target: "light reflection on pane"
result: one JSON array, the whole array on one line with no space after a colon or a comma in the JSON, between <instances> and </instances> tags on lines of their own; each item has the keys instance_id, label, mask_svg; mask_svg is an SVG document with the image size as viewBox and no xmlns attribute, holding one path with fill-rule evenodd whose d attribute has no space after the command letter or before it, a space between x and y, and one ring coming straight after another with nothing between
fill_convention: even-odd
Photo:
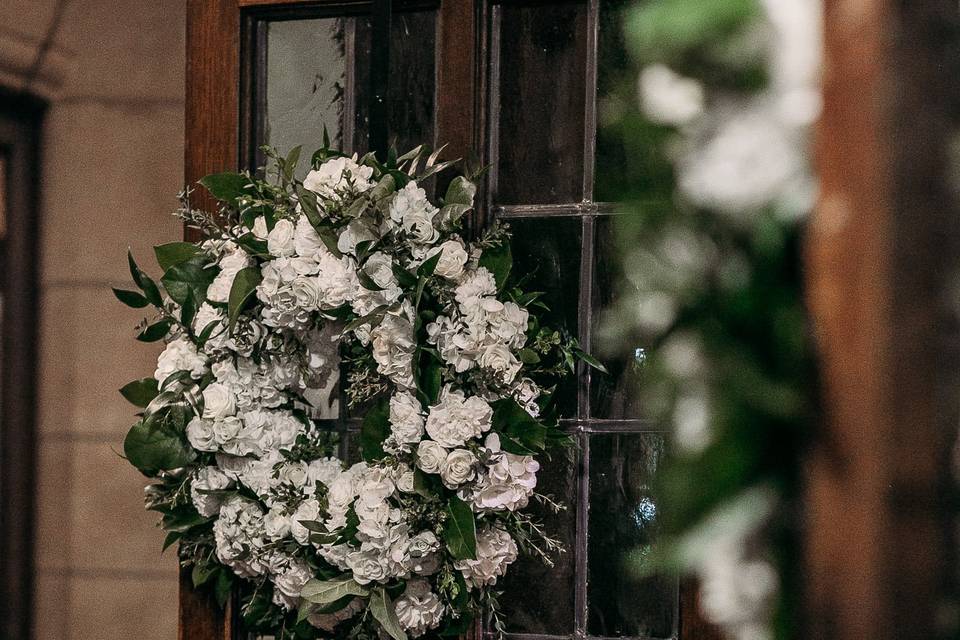
<instances>
[{"instance_id":1,"label":"light reflection on pane","mask_svg":"<svg viewBox=\"0 0 960 640\"><path fill-rule=\"evenodd\" d=\"M321 145L323 127L327 128L332 146L342 148L344 129L344 98L347 80L346 30L348 18L323 18L306 20L274 21L267 24L266 104L264 118L264 142L285 153L297 145L304 145L304 153L308 154ZM303 159L300 166L301 177L306 173L309 163Z\"/></svg>"},{"instance_id":2,"label":"light reflection on pane","mask_svg":"<svg viewBox=\"0 0 960 640\"><path fill-rule=\"evenodd\" d=\"M7 225L7 157L0 152L0 240L4 239L6 235Z\"/></svg>"},{"instance_id":3,"label":"light reflection on pane","mask_svg":"<svg viewBox=\"0 0 960 640\"><path fill-rule=\"evenodd\" d=\"M659 504L651 486L663 451L663 437L656 434L604 434L590 436L590 501L588 537L588 634L599 636L635 636L666 638L672 636L677 596L677 583L673 577L646 577L648 555L657 536Z\"/></svg>"},{"instance_id":4,"label":"light reflection on pane","mask_svg":"<svg viewBox=\"0 0 960 640\"><path fill-rule=\"evenodd\" d=\"M648 345L635 336L631 326L632 319L622 316L623 305L616 304L637 291L637 287L624 277L616 241L618 225L624 223L625 217L599 217L595 226L594 317L592 353L601 360L608 370L608 374L595 371L591 373L591 417L606 419L618 419L646 417L641 410L640 391Z\"/></svg>"}]
</instances>

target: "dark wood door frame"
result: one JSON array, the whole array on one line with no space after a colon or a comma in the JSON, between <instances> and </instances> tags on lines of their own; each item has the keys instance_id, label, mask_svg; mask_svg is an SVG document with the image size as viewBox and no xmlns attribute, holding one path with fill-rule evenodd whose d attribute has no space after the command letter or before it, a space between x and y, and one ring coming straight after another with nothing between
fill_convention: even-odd
<instances>
[{"instance_id":1,"label":"dark wood door frame","mask_svg":"<svg viewBox=\"0 0 960 640\"><path fill-rule=\"evenodd\" d=\"M0 358L0 598L4 603L0 610L0 638L30 638L33 594L33 547L36 452L36 430L35 423L39 256L37 250L40 224L39 187L39 158L41 126L46 103L28 96L0 92L0 153L4 158L6 193L6 232L0 240L0 275L3 295Z\"/></svg>"}]
</instances>

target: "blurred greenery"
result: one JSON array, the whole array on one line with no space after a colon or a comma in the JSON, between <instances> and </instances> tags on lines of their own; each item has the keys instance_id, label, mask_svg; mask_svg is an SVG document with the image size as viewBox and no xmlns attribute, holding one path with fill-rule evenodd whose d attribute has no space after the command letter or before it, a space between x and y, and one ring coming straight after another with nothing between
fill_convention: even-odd
<instances>
[{"instance_id":1,"label":"blurred greenery","mask_svg":"<svg viewBox=\"0 0 960 640\"><path fill-rule=\"evenodd\" d=\"M638 100L637 75L650 64L662 64L703 86L707 111L717 102L755 95L767 86L767 61L758 23L763 14L757 0L648 0L623 10L624 41L607 46L623 46L622 67L601 77L600 128L598 140L597 198L622 203L616 237L622 297L606 315L616 323L601 332L617 345L640 345L648 354L639 391L656 421L673 424L705 422L705 435L677 429L670 452L658 474L661 526L665 534L660 554L683 548L684 539L701 534L710 515L759 488L775 491L778 506L763 529L769 557L780 573L780 596L774 620L775 637L792 637L799 592L800 463L816 409L816 371L802 295L801 240L803 216L786 216L773 204L734 216L695 205L677 187L676 144L687 133L678 127L650 122Z\"/></svg>"}]
</instances>

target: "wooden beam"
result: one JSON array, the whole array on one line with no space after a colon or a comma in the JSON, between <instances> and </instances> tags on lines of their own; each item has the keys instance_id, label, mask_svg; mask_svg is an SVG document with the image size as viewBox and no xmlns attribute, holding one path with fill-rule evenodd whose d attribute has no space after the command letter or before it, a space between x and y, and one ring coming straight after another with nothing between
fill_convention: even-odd
<instances>
[{"instance_id":1,"label":"wooden beam","mask_svg":"<svg viewBox=\"0 0 960 640\"><path fill-rule=\"evenodd\" d=\"M808 300L822 361L824 422L809 467L807 562L809 637L837 640L936 638L953 565L948 534L949 455L957 435L956 392L944 387L957 382L957 320L948 295L960 266L960 219L948 185L950 131L956 131L957 77L957 6L946 0L913 3L888 0L826 0L824 107L817 148L822 197L808 233Z\"/></svg>"},{"instance_id":2,"label":"wooden beam","mask_svg":"<svg viewBox=\"0 0 960 640\"><path fill-rule=\"evenodd\" d=\"M240 16L237 0L188 0L186 28L185 181L188 187L207 174L238 168L240 45ZM179 604L179 640L233 640L233 628L230 609L222 611L208 594L194 592L189 571L185 570L181 572ZM199 188L192 197L194 206L212 211L216 211L216 202ZM185 237L192 242L200 239L193 230L185 230Z\"/></svg>"}]
</instances>

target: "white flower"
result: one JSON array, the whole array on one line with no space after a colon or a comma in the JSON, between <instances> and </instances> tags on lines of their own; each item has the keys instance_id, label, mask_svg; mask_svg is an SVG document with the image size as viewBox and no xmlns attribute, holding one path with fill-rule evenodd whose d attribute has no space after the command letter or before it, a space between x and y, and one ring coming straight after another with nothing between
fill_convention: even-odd
<instances>
[{"instance_id":1,"label":"white flower","mask_svg":"<svg viewBox=\"0 0 960 640\"><path fill-rule=\"evenodd\" d=\"M356 247L358 243L366 241L372 241L377 238L365 223L359 220L355 220L351 222L342 230L337 242L337 246L341 253L356 255Z\"/></svg>"},{"instance_id":2,"label":"white flower","mask_svg":"<svg viewBox=\"0 0 960 640\"><path fill-rule=\"evenodd\" d=\"M455 560L454 565L463 575L469 587L479 587L496 584L498 577L504 575L508 566L518 558L518 548L515 542L507 532L495 526L489 526L477 532L477 560Z\"/></svg>"},{"instance_id":3,"label":"white flower","mask_svg":"<svg viewBox=\"0 0 960 640\"><path fill-rule=\"evenodd\" d=\"M448 386L441 394L441 401L432 407L426 422L426 431L432 439L447 448L455 448L463 445L466 441L479 437L491 428L492 409L483 399L475 396L466 399L462 392L452 391Z\"/></svg>"},{"instance_id":4,"label":"white flower","mask_svg":"<svg viewBox=\"0 0 960 640\"><path fill-rule=\"evenodd\" d=\"M263 552L265 544L263 524L263 512L254 501L236 496L229 499L221 508L219 516L213 526L217 558L242 577L251 577L263 574L267 569Z\"/></svg>"},{"instance_id":5,"label":"white flower","mask_svg":"<svg viewBox=\"0 0 960 640\"><path fill-rule=\"evenodd\" d=\"M458 303L462 306L467 306L476 302L479 298L492 295L496 293L496 283L495 279L490 271L484 267L479 267L474 271L468 272L462 281L457 287L455 291L455 297Z\"/></svg>"},{"instance_id":6,"label":"white flower","mask_svg":"<svg viewBox=\"0 0 960 640\"><path fill-rule=\"evenodd\" d=\"M473 453L465 449L454 449L447 457L441 466L440 475L444 485L451 489L455 489L462 484L471 480L476 476L474 465L477 461Z\"/></svg>"},{"instance_id":7,"label":"white flower","mask_svg":"<svg viewBox=\"0 0 960 640\"><path fill-rule=\"evenodd\" d=\"M410 240L422 244L431 244L439 238L439 232L433 227L433 219L439 210L427 200L425 191L412 180L404 188L397 191L390 205L389 212L390 219L404 230Z\"/></svg>"},{"instance_id":8,"label":"white flower","mask_svg":"<svg viewBox=\"0 0 960 640\"><path fill-rule=\"evenodd\" d=\"M352 573L354 578L359 584L363 585L379 581L385 581L389 577L387 569L388 560L378 549L368 542L363 542L359 551L352 552L346 556L346 563Z\"/></svg>"},{"instance_id":9,"label":"white flower","mask_svg":"<svg viewBox=\"0 0 960 640\"><path fill-rule=\"evenodd\" d=\"M200 379L207 370L207 359L199 354L193 343L186 338L181 337L169 342L158 358L156 370L153 377L161 384L171 375L180 371L188 371L193 379Z\"/></svg>"},{"instance_id":10,"label":"white flower","mask_svg":"<svg viewBox=\"0 0 960 640\"><path fill-rule=\"evenodd\" d=\"M302 545L308 544L309 540L310 531L300 523L303 521L320 521L320 506L318 501L314 499L308 499L301 503L297 508L291 517L290 531L295 540Z\"/></svg>"},{"instance_id":11,"label":"white flower","mask_svg":"<svg viewBox=\"0 0 960 640\"><path fill-rule=\"evenodd\" d=\"M451 239L432 249L428 252L427 257L433 257L438 251L441 255L434 272L435 274L448 279L457 280L464 273L464 269L469 257L462 241L458 239Z\"/></svg>"},{"instance_id":12,"label":"white flower","mask_svg":"<svg viewBox=\"0 0 960 640\"><path fill-rule=\"evenodd\" d=\"M357 294L359 286L359 280L356 274L356 263L346 255L338 259L331 253L327 252L320 255L318 279L321 296L321 308L332 309L339 307L352 300Z\"/></svg>"},{"instance_id":13,"label":"white flower","mask_svg":"<svg viewBox=\"0 0 960 640\"><path fill-rule=\"evenodd\" d=\"M193 417L188 424L186 430L187 439L196 450L212 452L218 448L213 428L214 424L212 421L202 419L201 417Z\"/></svg>"},{"instance_id":14,"label":"white flower","mask_svg":"<svg viewBox=\"0 0 960 640\"><path fill-rule=\"evenodd\" d=\"M294 238L294 247L297 255L303 258L318 261L320 253L328 251L326 247L307 217L302 214L297 220Z\"/></svg>"},{"instance_id":15,"label":"white flower","mask_svg":"<svg viewBox=\"0 0 960 640\"><path fill-rule=\"evenodd\" d=\"M303 187L323 197L334 200L340 200L342 192L362 193L374 186L370 181L374 168L357 164L356 158L338 157L326 161L318 169L310 171L304 179Z\"/></svg>"},{"instance_id":16,"label":"white flower","mask_svg":"<svg viewBox=\"0 0 960 640\"><path fill-rule=\"evenodd\" d=\"M300 593L303 588L312 576L312 572L307 564L301 560L291 558L286 568L274 576L273 580L278 592L284 596L280 603L288 609L292 609L298 601Z\"/></svg>"},{"instance_id":17,"label":"white flower","mask_svg":"<svg viewBox=\"0 0 960 640\"><path fill-rule=\"evenodd\" d=\"M530 456L521 456L501 451L499 437L495 434L489 434L486 441L486 446L490 454L485 473L482 473L476 484L467 491L461 492L461 497L470 502L477 511L492 510L502 510L515 511L526 507L537 484L536 474L539 469L539 463Z\"/></svg>"},{"instance_id":18,"label":"white flower","mask_svg":"<svg viewBox=\"0 0 960 640\"><path fill-rule=\"evenodd\" d=\"M412 323L405 318L391 314L387 314L378 326L371 331L372 356L378 365L378 371L402 388L406 389L413 388L414 384L412 367L413 361L413 355L416 345L414 340Z\"/></svg>"},{"instance_id":19,"label":"white flower","mask_svg":"<svg viewBox=\"0 0 960 640\"><path fill-rule=\"evenodd\" d=\"M654 64L644 68L638 76L638 94L644 113L648 119L655 123L673 126L678 126L688 123L703 112L704 92L702 85L696 80L678 75L668 67L662 64Z\"/></svg>"},{"instance_id":20,"label":"white flower","mask_svg":"<svg viewBox=\"0 0 960 640\"><path fill-rule=\"evenodd\" d=\"M540 408L536 401L541 396L541 391L534 381L529 378L523 378L514 388L512 394L517 403L522 407L533 417L538 417L540 412Z\"/></svg>"},{"instance_id":21,"label":"white flower","mask_svg":"<svg viewBox=\"0 0 960 640\"><path fill-rule=\"evenodd\" d=\"M332 634L336 626L340 623L353 617L365 608L365 601L359 598L353 598L346 607L330 614L314 613L309 614L307 619L311 625ZM347 567L341 567L345 570Z\"/></svg>"},{"instance_id":22,"label":"white flower","mask_svg":"<svg viewBox=\"0 0 960 640\"><path fill-rule=\"evenodd\" d=\"M522 365L506 345L496 343L484 347L479 356L478 363L481 367L489 369L495 373L498 380L504 384L508 385L513 382Z\"/></svg>"},{"instance_id":23,"label":"white flower","mask_svg":"<svg viewBox=\"0 0 960 640\"><path fill-rule=\"evenodd\" d=\"M251 232L256 239L261 240L267 240L269 232L267 228L266 217L261 215L256 217Z\"/></svg>"},{"instance_id":24,"label":"white flower","mask_svg":"<svg viewBox=\"0 0 960 640\"><path fill-rule=\"evenodd\" d=\"M208 353L227 348L228 335L225 315L222 311L206 302L203 302L197 311L193 321L193 330L199 336L208 330L207 338L203 348Z\"/></svg>"},{"instance_id":25,"label":"white flower","mask_svg":"<svg viewBox=\"0 0 960 640\"><path fill-rule=\"evenodd\" d=\"M296 227L294 223L287 219L280 219L275 223L274 227L269 233L267 239L268 250L271 255L278 257L287 257L292 256L296 253L295 240Z\"/></svg>"},{"instance_id":26,"label":"white flower","mask_svg":"<svg viewBox=\"0 0 960 640\"><path fill-rule=\"evenodd\" d=\"M227 303L236 273L253 264L252 260L245 251L234 244L229 242L227 251L219 261L220 271L208 288L206 296L211 302Z\"/></svg>"},{"instance_id":27,"label":"white flower","mask_svg":"<svg viewBox=\"0 0 960 640\"><path fill-rule=\"evenodd\" d=\"M529 315L528 311L513 302L506 302L498 313L490 314L487 318L490 334L500 342L504 343L514 349L522 347L526 340L526 332L528 327Z\"/></svg>"},{"instance_id":28,"label":"white flower","mask_svg":"<svg viewBox=\"0 0 960 640\"><path fill-rule=\"evenodd\" d=\"M191 499L198 512L205 517L213 516L218 512L222 503L221 497L203 492L206 491L227 489L233 482L215 466L205 466L196 472L190 486Z\"/></svg>"},{"instance_id":29,"label":"white flower","mask_svg":"<svg viewBox=\"0 0 960 640\"><path fill-rule=\"evenodd\" d=\"M395 611L402 627L408 632L411 637L418 637L424 634L427 630L438 627L441 621L445 610L444 606L437 595L431 591L429 581L421 579L408 581L404 592L397 600L395 604Z\"/></svg>"},{"instance_id":30,"label":"white flower","mask_svg":"<svg viewBox=\"0 0 960 640\"><path fill-rule=\"evenodd\" d=\"M417 466L422 470L428 473L439 474L448 452L442 446L435 442L428 440L424 440L418 445L417 452Z\"/></svg>"},{"instance_id":31,"label":"white flower","mask_svg":"<svg viewBox=\"0 0 960 640\"><path fill-rule=\"evenodd\" d=\"M330 457L320 459L316 459L309 462L307 473L309 482L312 487L317 481L328 487L341 475L342 469L342 464L339 459Z\"/></svg>"},{"instance_id":32,"label":"white flower","mask_svg":"<svg viewBox=\"0 0 960 640\"><path fill-rule=\"evenodd\" d=\"M266 535L272 540L278 540L287 536L291 530L292 521L290 517L284 514L284 509L279 507L272 507L264 517L264 527Z\"/></svg>"},{"instance_id":33,"label":"white flower","mask_svg":"<svg viewBox=\"0 0 960 640\"><path fill-rule=\"evenodd\" d=\"M208 419L221 419L235 414L235 396L231 390L225 385L217 382L213 382L206 387L202 393L204 403L203 414L203 418Z\"/></svg>"},{"instance_id":34,"label":"white flower","mask_svg":"<svg viewBox=\"0 0 960 640\"><path fill-rule=\"evenodd\" d=\"M384 289L391 289L398 286L397 280L393 272L393 262L391 257L383 252L378 251L371 254L367 259L364 265L364 270L378 286Z\"/></svg>"},{"instance_id":35,"label":"white flower","mask_svg":"<svg viewBox=\"0 0 960 640\"><path fill-rule=\"evenodd\" d=\"M410 392L398 392L391 397L389 419L391 427L391 432L384 444L384 448L392 452L409 451L411 445L418 443L424 434L424 418L419 400Z\"/></svg>"}]
</instances>

